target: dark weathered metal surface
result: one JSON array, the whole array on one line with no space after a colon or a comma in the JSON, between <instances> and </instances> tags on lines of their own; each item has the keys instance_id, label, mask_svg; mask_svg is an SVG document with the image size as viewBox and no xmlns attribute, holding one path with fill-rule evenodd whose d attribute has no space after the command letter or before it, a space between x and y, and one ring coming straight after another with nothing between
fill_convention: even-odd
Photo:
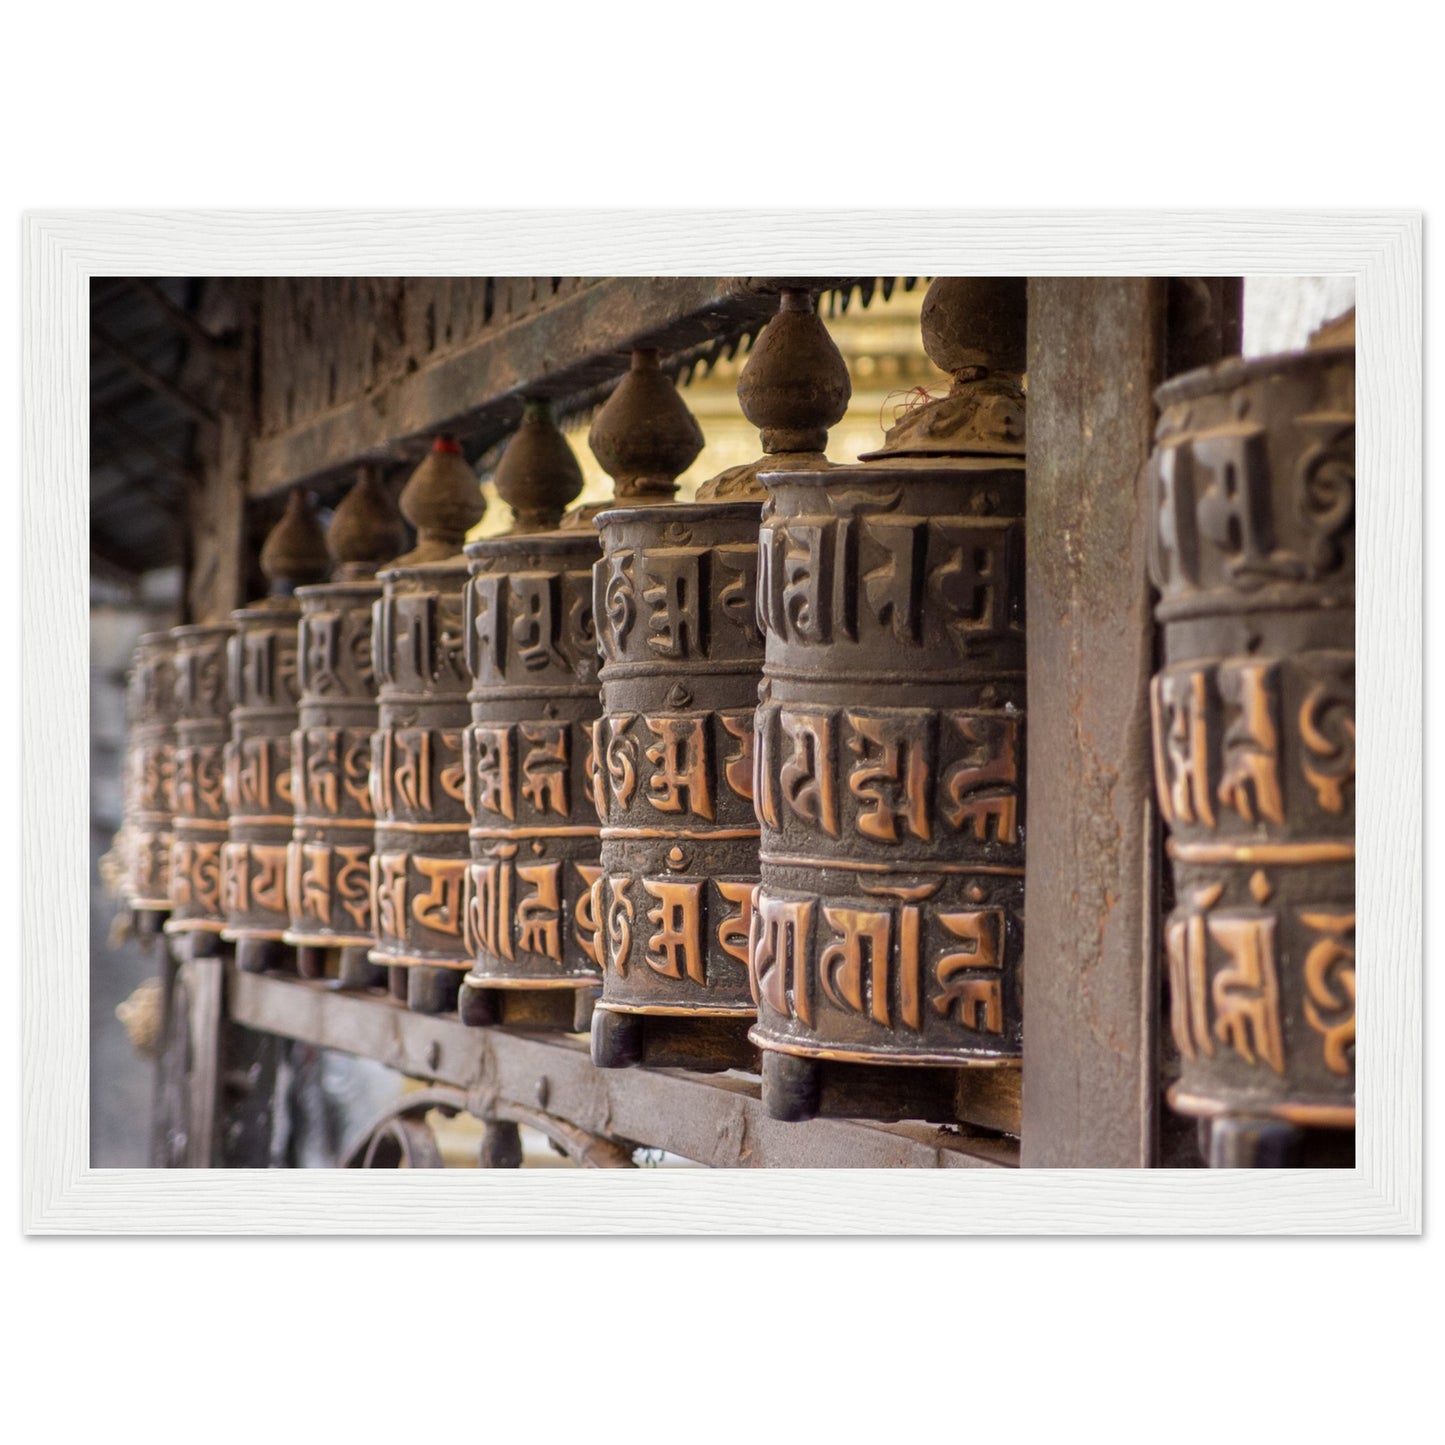
<instances>
[{"instance_id":1,"label":"dark weathered metal surface","mask_svg":"<svg viewBox=\"0 0 1445 1445\"><path fill-rule=\"evenodd\" d=\"M556 531L532 536L510 536L473 543L467 549L470 567L464 618L472 685L466 753L471 849L468 946L474 961L466 981L469 987L512 990L595 988L600 974L590 891L598 873L598 828L588 771L592 725L599 712L596 645L592 615L591 568L600 548L594 533Z\"/></svg>"},{"instance_id":2,"label":"dark weathered metal surface","mask_svg":"<svg viewBox=\"0 0 1445 1445\"><path fill-rule=\"evenodd\" d=\"M369 947L374 943L370 878L374 819L369 781L372 739L377 720L376 686L372 660L372 609L381 596L381 584L362 582L322 584L297 590L301 611L298 637L299 723L292 742L294 816L289 862L289 925L284 939L297 946L318 948Z\"/></svg>"},{"instance_id":3,"label":"dark weathered metal surface","mask_svg":"<svg viewBox=\"0 0 1445 1445\"><path fill-rule=\"evenodd\" d=\"M1145 560L1149 512L1140 476L1153 428L1152 390L1161 364L1166 283L1146 278L1044 278L1029 282L1029 383L1028 618L1030 742L1028 1026L1024 1034L1023 1163L1038 1166L1140 1167L1152 1161L1157 1070L1153 1054L1152 919L1157 878L1149 778L1147 687L1153 654Z\"/></svg>"},{"instance_id":4,"label":"dark weathered metal surface","mask_svg":"<svg viewBox=\"0 0 1445 1445\"><path fill-rule=\"evenodd\" d=\"M456 971L456 982L472 961L465 939L468 828L462 744L469 713L466 698L470 677L464 658L462 595L467 575L465 563L461 561L391 568L379 575L384 589L373 619L373 664L378 686L379 718L372 745L371 782L375 822L372 886L375 940L371 961L395 967L427 969L429 981L437 968Z\"/></svg>"},{"instance_id":5,"label":"dark weathered metal surface","mask_svg":"<svg viewBox=\"0 0 1445 1445\"><path fill-rule=\"evenodd\" d=\"M752 806L753 718L762 652L754 605L760 502L741 501L613 510L598 517L606 555L596 570L605 717L595 725L593 791L603 823L602 866L595 911L606 932L606 968L602 1008L608 1011L728 1014L750 1019L754 1012L747 977L747 940L757 882L758 829Z\"/></svg>"},{"instance_id":6,"label":"dark weathered metal surface","mask_svg":"<svg viewBox=\"0 0 1445 1445\"><path fill-rule=\"evenodd\" d=\"M598 831L590 794L589 757L592 724L598 712L596 639L591 600L591 569L599 549L592 529L558 531L564 509L582 490L581 468L545 402L532 401L497 470L497 487L517 519L510 535L471 544L464 617L472 685L465 753L472 864L469 873L468 945L475 959L458 1000L462 1018L469 1023L526 1021L574 1029L589 1009L599 974L596 924L591 915L591 888L597 876Z\"/></svg>"},{"instance_id":7,"label":"dark weathered metal surface","mask_svg":"<svg viewBox=\"0 0 1445 1445\"><path fill-rule=\"evenodd\" d=\"M768 644L758 715L756 808L762 827L762 883L754 916L752 962L759 1002L758 1043L786 1053L836 1061L959 1064L1010 1061L1020 1048L1023 857L1021 819L1023 677L1023 459L1005 456L966 464L876 463L824 472L764 474L769 496L760 544L759 610Z\"/></svg>"},{"instance_id":8,"label":"dark weathered metal surface","mask_svg":"<svg viewBox=\"0 0 1445 1445\"><path fill-rule=\"evenodd\" d=\"M129 679L127 697L127 731L122 780L125 875L122 883L125 900L131 909L149 912L169 911L169 873L174 795L176 697L175 680L175 639L168 633L151 633L140 637Z\"/></svg>"},{"instance_id":9,"label":"dark weathered metal surface","mask_svg":"<svg viewBox=\"0 0 1445 1445\"><path fill-rule=\"evenodd\" d=\"M714 1167L1006 1167L1016 1162L1017 1150L1009 1141L967 1131L912 1124L887 1126L823 1118L802 1126L776 1122L763 1110L756 1079L649 1069L603 1071L591 1065L585 1042L560 1035L533 1036L511 1030L467 1028L455 1018L414 1014L395 1001L340 992L321 983L231 971L227 977L229 1018L243 1026L375 1059L402 1072L466 1090L468 1110L481 1118L509 1118L514 1108L533 1109L544 1085L547 1113L591 1134L662 1149Z\"/></svg>"},{"instance_id":10,"label":"dark weathered metal surface","mask_svg":"<svg viewBox=\"0 0 1445 1445\"><path fill-rule=\"evenodd\" d=\"M291 594L296 583L322 580L330 567L324 534L300 487L292 490L285 512L262 547L261 564L273 594L232 614L234 631L228 642L231 711L230 736L225 749L225 784L229 818L228 841L223 852L222 885L227 922L223 937L238 945L238 963L248 969L275 965L291 956L278 947L289 924L288 865L294 812L291 744L300 693L297 659L298 600Z\"/></svg>"},{"instance_id":11,"label":"dark weathered metal surface","mask_svg":"<svg viewBox=\"0 0 1445 1445\"><path fill-rule=\"evenodd\" d=\"M1173 379L1157 392L1162 414L1149 470L1152 577L1162 597L1155 612L1163 630L1164 665L1152 685L1154 767L1160 813L1169 830L1176 906L1164 928L1172 1032L1183 1074L1169 1095L1176 1109L1192 1115L1269 1116L1296 1124L1351 1126L1354 1121L1355 977L1354 351L1319 350L1250 362L1233 361Z\"/></svg>"},{"instance_id":12,"label":"dark weathered metal surface","mask_svg":"<svg viewBox=\"0 0 1445 1445\"><path fill-rule=\"evenodd\" d=\"M228 840L222 854L222 888L227 924L224 937L246 945L279 942L288 923L287 857L293 824L291 737L296 722L298 605L293 598L275 598L262 605L233 613L234 631L228 643L231 700L231 735L225 747L225 786L229 817Z\"/></svg>"},{"instance_id":13,"label":"dark weathered metal surface","mask_svg":"<svg viewBox=\"0 0 1445 1445\"><path fill-rule=\"evenodd\" d=\"M229 694L226 645L234 630L230 624L181 626L170 631L175 640L176 732L173 832L169 882L171 914L165 925L167 933L219 934L226 923L222 885L222 851L227 837L227 809L224 784L224 748L229 735Z\"/></svg>"}]
</instances>

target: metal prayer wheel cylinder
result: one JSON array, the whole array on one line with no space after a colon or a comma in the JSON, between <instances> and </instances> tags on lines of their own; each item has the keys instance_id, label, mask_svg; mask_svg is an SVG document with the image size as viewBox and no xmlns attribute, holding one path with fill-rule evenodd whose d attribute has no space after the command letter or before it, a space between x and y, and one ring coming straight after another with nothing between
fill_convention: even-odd
<instances>
[{"instance_id":1,"label":"metal prayer wheel cylinder","mask_svg":"<svg viewBox=\"0 0 1445 1445\"><path fill-rule=\"evenodd\" d=\"M226 923L222 881L222 852L227 838L228 818L224 779L224 749L229 733L229 693L226 645L234 629L230 623L180 626L170 631L175 643L176 742L174 755L172 841L169 875L170 917L165 925L166 933L220 934Z\"/></svg>"},{"instance_id":2,"label":"metal prayer wheel cylinder","mask_svg":"<svg viewBox=\"0 0 1445 1445\"><path fill-rule=\"evenodd\" d=\"M376 684L372 658L372 614L383 592L380 584L338 582L299 588L296 595L301 607L297 649L300 698L291 746L294 819L288 862L288 925L283 941L304 949L371 949L374 945L371 886L374 820L370 784L372 736L377 724Z\"/></svg>"},{"instance_id":3,"label":"metal prayer wheel cylinder","mask_svg":"<svg viewBox=\"0 0 1445 1445\"><path fill-rule=\"evenodd\" d=\"M234 629L227 643L231 704L231 728L224 754L224 778L229 817L228 840L223 850L222 879L226 926L223 937L241 945L237 958L242 967L261 967L274 951L264 946L279 943L290 921L287 884L287 865L294 815L290 737L296 725L299 690L297 674L297 603L292 598L276 598L232 614Z\"/></svg>"},{"instance_id":4,"label":"metal prayer wheel cylinder","mask_svg":"<svg viewBox=\"0 0 1445 1445\"><path fill-rule=\"evenodd\" d=\"M592 799L592 728L600 713L591 570L600 549L592 530L505 536L474 542L466 548L470 571L465 596L466 657L473 680L464 749L470 837L468 944L472 957L463 1014L474 1018L474 990L499 991L488 1007L499 1022L524 1021L523 999L539 991L556 993L554 1013L572 1028L581 990L590 995L600 982L600 959L591 892L599 875L599 825ZM544 1023L545 1001L529 1005Z\"/></svg>"},{"instance_id":5,"label":"metal prayer wheel cylinder","mask_svg":"<svg viewBox=\"0 0 1445 1445\"><path fill-rule=\"evenodd\" d=\"M127 699L128 729L123 787L124 807L125 866L123 892L127 906L140 912L165 912L170 909L169 875L174 799L175 729L176 716L175 641L168 632L144 634L139 640L129 680Z\"/></svg>"},{"instance_id":6,"label":"metal prayer wheel cylinder","mask_svg":"<svg viewBox=\"0 0 1445 1445\"><path fill-rule=\"evenodd\" d=\"M604 716L595 725L592 792L602 823L602 876L595 891L594 914L604 929L606 966L600 1010L608 1013L746 1019L756 1015L747 973L748 938L758 877L758 827L753 806L753 727L763 650L755 606L760 502L740 501L624 508L606 511L596 519L604 553L595 575Z\"/></svg>"},{"instance_id":7,"label":"metal prayer wheel cylinder","mask_svg":"<svg viewBox=\"0 0 1445 1445\"><path fill-rule=\"evenodd\" d=\"M1151 574L1158 590L1164 664L1150 688L1158 808L1169 831L1175 905L1163 928L1170 1014L1182 1074L1169 1095L1175 1110L1197 1117L1291 1125L1354 1125L1355 736L1354 350L1335 347L1251 361L1232 360L1169 380L1156 394L1162 413L1148 470L1152 491Z\"/></svg>"},{"instance_id":8,"label":"metal prayer wheel cylinder","mask_svg":"<svg viewBox=\"0 0 1445 1445\"><path fill-rule=\"evenodd\" d=\"M1014 1062L1021 1053L1024 747L1023 458L1003 455L932 463L910 459L808 472L762 473L769 494L759 541L758 609L767 651L756 719L755 807L761 827L761 883L752 920L750 959L759 1017L751 1036L766 1050L807 1059L869 1064L987 1065Z\"/></svg>"},{"instance_id":9,"label":"metal prayer wheel cylinder","mask_svg":"<svg viewBox=\"0 0 1445 1445\"><path fill-rule=\"evenodd\" d=\"M378 687L378 726L372 740L370 776L375 824L371 876L374 941L371 962L407 970L408 999L416 1008L434 1013L448 1007L472 958L466 927L467 870L470 862L463 740L470 715L467 696L470 679L464 656L463 595L468 568L461 560L391 568L378 575L384 592L375 605L372 635L373 665Z\"/></svg>"}]
</instances>

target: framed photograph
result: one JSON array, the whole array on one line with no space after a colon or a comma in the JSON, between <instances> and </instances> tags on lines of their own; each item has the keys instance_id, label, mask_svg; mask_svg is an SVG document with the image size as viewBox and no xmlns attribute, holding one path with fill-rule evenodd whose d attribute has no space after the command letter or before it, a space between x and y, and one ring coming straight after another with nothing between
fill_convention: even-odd
<instances>
[{"instance_id":1,"label":"framed photograph","mask_svg":"<svg viewBox=\"0 0 1445 1445\"><path fill-rule=\"evenodd\" d=\"M1421 216L1412 212L53 212L23 222L23 1216L29 1233L1416 1234L1422 1226Z\"/></svg>"}]
</instances>

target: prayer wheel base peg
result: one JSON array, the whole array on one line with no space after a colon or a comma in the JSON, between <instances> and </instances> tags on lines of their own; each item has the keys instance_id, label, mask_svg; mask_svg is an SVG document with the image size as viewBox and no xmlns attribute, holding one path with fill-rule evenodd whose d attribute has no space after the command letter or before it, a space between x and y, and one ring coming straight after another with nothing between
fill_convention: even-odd
<instances>
[{"instance_id":1,"label":"prayer wheel base peg","mask_svg":"<svg viewBox=\"0 0 1445 1445\"><path fill-rule=\"evenodd\" d=\"M236 941L235 954L237 967L244 972L258 974L270 971L289 971L291 950L281 942L269 939L245 938Z\"/></svg>"},{"instance_id":2,"label":"prayer wheel base peg","mask_svg":"<svg viewBox=\"0 0 1445 1445\"><path fill-rule=\"evenodd\" d=\"M327 949L313 946L302 946L297 949L296 958L297 972L301 978L311 980L323 979L326 975Z\"/></svg>"},{"instance_id":3,"label":"prayer wheel base peg","mask_svg":"<svg viewBox=\"0 0 1445 1445\"><path fill-rule=\"evenodd\" d=\"M1251 1115L1225 1114L1199 1122L1200 1151L1210 1168L1353 1168L1355 1164L1355 1132L1349 1129L1303 1127L1282 1119Z\"/></svg>"},{"instance_id":4,"label":"prayer wheel base peg","mask_svg":"<svg viewBox=\"0 0 1445 1445\"><path fill-rule=\"evenodd\" d=\"M876 1065L799 1056L765 1050L762 1065L762 1101L770 1116L783 1122L800 1122L816 1118L850 1118L889 1122L912 1120L944 1124L961 1124L1017 1135L1021 1110L1021 1071L1014 1067L969 1067Z\"/></svg>"},{"instance_id":5,"label":"prayer wheel base peg","mask_svg":"<svg viewBox=\"0 0 1445 1445\"><path fill-rule=\"evenodd\" d=\"M459 971L451 968L416 965L406 969L406 1003L410 1011L434 1015L456 1011L462 975Z\"/></svg>"},{"instance_id":6,"label":"prayer wheel base peg","mask_svg":"<svg viewBox=\"0 0 1445 1445\"><path fill-rule=\"evenodd\" d=\"M145 942L159 935L162 931L163 923L168 915L161 911L150 909L131 909L131 922L132 932L138 941Z\"/></svg>"},{"instance_id":7,"label":"prayer wheel base peg","mask_svg":"<svg viewBox=\"0 0 1445 1445\"><path fill-rule=\"evenodd\" d=\"M364 946L343 946L339 951L337 978L339 986L344 989L358 989L385 988L388 981L386 968L372 963L368 957L368 947Z\"/></svg>"},{"instance_id":8,"label":"prayer wheel base peg","mask_svg":"<svg viewBox=\"0 0 1445 1445\"><path fill-rule=\"evenodd\" d=\"M1206 1157L1211 1168L1284 1168L1297 1166L1303 1132L1293 1124L1277 1119L1226 1115L1210 1120L1207 1125L1208 1139Z\"/></svg>"},{"instance_id":9,"label":"prayer wheel base peg","mask_svg":"<svg viewBox=\"0 0 1445 1445\"><path fill-rule=\"evenodd\" d=\"M733 1068L756 1073L760 1066L758 1050L746 1037L754 1019L750 1016L719 1017L696 1013L673 1015L630 1013L599 1006L591 1019L591 1047L593 1064L600 1068L624 1068L637 1066L684 1069L699 1072L722 1072Z\"/></svg>"},{"instance_id":10,"label":"prayer wheel base peg","mask_svg":"<svg viewBox=\"0 0 1445 1445\"><path fill-rule=\"evenodd\" d=\"M391 965L387 967L387 988L391 997L403 1003L407 1001L408 995L408 975L409 971L405 966Z\"/></svg>"},{"instance_id":11,"label":"prayer wheel base peg","mask_svg":"<svg viewBox=\"0 0 1445 1445\"><path fill-rule=\"evenodd\" d=\"M595 988L565 989L499 989L464 981L459 991L457 1009L463 1023L471 1027L499 1026L535 1030L587 1033L591 1026L596 992Z\"/></svg>"}]
</instances>

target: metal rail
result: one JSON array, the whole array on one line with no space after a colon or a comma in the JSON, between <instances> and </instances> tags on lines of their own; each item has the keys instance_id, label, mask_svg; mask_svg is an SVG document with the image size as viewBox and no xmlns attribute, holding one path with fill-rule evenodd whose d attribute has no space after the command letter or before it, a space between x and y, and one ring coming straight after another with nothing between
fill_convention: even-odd
<instances>
[{"instance_id":1,"label":"metal rail","mask_svg":"<svg viewBox=\"0 0 1445 1445\"><path fill-rule=\"evenodd\" d=\"M373 1059L406 1075L464 1090L467 1111L483 1119L518 1119L538 1110L598 1137L663 1150L711 1167L1011 1167L1018 1163L1017 1140L987 1131L914 1123L886 1125L825 1119L790 1124L771 1119L761 1105L759 1080L738 1074L708 1075L661 1069L598 1070L592 1065L585 1039L463 1026L457 1018L421 1015L382 995L342 992L333 985L227 969L225 984L228 1018L243 1027Z\"/></svg>"}]
</instances>

